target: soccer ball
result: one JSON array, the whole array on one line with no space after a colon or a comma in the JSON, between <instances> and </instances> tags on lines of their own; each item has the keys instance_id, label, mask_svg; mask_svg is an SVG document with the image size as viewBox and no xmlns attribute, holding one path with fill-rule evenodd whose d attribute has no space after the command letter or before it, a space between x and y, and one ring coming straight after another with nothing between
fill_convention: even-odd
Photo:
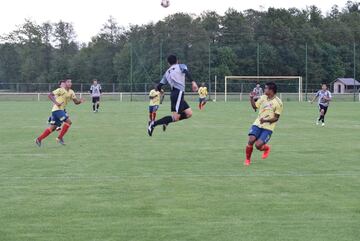
<instances>
[{"instance_id":1,"label":"soccer ball","mask_svg":"<svg viewBox=\"0 0 360 241\"><path fill-rule=\"evenodd\" d=\"M168 8L170 5L170 0L162 0L161 2L161 6L165 8Z\"/></svg>"}]
</instances>

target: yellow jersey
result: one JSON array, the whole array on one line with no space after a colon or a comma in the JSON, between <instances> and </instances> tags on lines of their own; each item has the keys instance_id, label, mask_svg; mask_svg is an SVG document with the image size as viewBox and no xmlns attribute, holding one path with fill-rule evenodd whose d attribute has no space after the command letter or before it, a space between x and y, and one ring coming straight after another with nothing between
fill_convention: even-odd
<instances>
[{"instance_id":1,"label":"yellow jersey","mask_svg":"<svg viewBox=\"0 0 360 241\"><path fill-rule=\"evenodd\" d=\"M276 122L272 123L264 122L266 123L261 124L260 121L261 118L268 119L274 118L276 114L280 116L283 110L283 104L281 100L281 99L276 96L275 96L271 99L270 99L265 95L264 95L260 97L256 103L256 107L257 107L259 112L258 116L259 117L255 120L254 125L267 130L274 131L274 130L276 126Z\"/></svg>"},{"instance_id":2,"label":"yellow jersey","mask_svg":"<svg viewBox=\"0 0 360 241\"><path fill-rule=\"evenodd\" d=\"M72 100L76 99L76 96L73 90L71 89L67 90L64 88L58 88L52 92L55 96L55 100L62 105L58 106L54 104L52 110L52 112L60 110L64 110L69 102Z\"/></svg>"},{"instance_id":3,"label":"yellow jersey","mask_svg":"<svg viewBox=\"0 0 360 241\"><path fill-rule=\"evenodd\" d=\"M153 106L160 105L160 99L161 93L158 91L154 89L150 91L149 96L150 98L151 96L149 106Z\"/></svg>"},{"instance_id":4,"label":"yellow jersey","mask_svg":"<svg viewBox=\"0 0 360 241\"><path fill-rule=\"evenodd\" d=\"M208 92L207 87L200 87L198 91L199 97L202 98L206 98L208 94Z\"/></svg>"}]
</instances>

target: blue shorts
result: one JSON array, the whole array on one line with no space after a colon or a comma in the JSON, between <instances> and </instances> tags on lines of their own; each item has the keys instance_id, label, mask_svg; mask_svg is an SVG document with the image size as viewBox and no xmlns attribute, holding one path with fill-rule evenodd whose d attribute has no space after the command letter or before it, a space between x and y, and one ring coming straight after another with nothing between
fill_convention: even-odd
<instances>
[{"instance_id":1,"label":"blue shorts","mask_svg":"<svg viewBox=\"0 0 360 241\"><path fill-rule=\"evenodd\" d=\"M156 112L159 108L159 105L154 105L156 106L149 106L149 112L152 113Z\"/></svg>"},{"instance_id":2,"label":"blue shorts","mask_svg":"<svg viewBox=\"0 0 360 241\"><path fill-rule=\"evenodd\" d=\"M199 98L199 102L201 103L206 102L206 98Z\"/></svg>"},{"instance_id":3,"label":"blue shorts","mask_svg":"<svg viewBox=\"0 0 360 241\"><path fill-rule=\"evenodd\" d=\"M265 144L269 142L272 134L272 131L258 127L258 126L253 125L250 130L249 132L249 136L255 136L256 138L256 140L260 140L264 142Z\"/></svg>"},{"instance_id":4,"label":"blue shorts","mask_svg":"<svg viewBox=\"0 0 360 241\"><path fill-rule=\"evenodd\" d=\"M52 112L52 114L50 123L51 125L55 125L59 127L61 126L63 122L65 122L68 118L68 117L67 113L63 110L59 110Z\"/></svg>"}]
</instances>

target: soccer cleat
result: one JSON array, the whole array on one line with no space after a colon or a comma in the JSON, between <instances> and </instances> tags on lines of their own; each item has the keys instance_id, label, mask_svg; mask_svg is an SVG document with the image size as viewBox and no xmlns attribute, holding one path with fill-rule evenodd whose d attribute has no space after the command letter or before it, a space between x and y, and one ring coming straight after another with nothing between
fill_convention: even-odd
<instances>
[{"instance_id":1,"label":"soccer cleat","mask_svg":"<svg viewBox=\"0 0 360 241\"><path fill-rule=\"evenodd\" d=\"M163 131L165 132L167 128L167 125L163 125Z\"/></svg>"},{"instance_id":2,"label":"soccer cleat","mask_svg":"<svg viewBox=\"0 0 360 241\"><path fill-rule=\"evenodd\" d=\"M325 123L322 123L322 127L325 127Z\"/></svg>"},{"instance_id":3,"label":"soccer cleat","mask_svg":"<svg viewBox=\"0 0 360 241\"><path fill-rule=\"evenodd\" d=\"M250 159L246 159L244 165L246 166L250 166L251 162L251 160Z\"/></svg>"},{"instance_id":4,"label":"soccer cleat","mask_svg":"<svg viewBox=\"0 0 360 241\"><path fill-rule=\"evenodd\" d=\"M63 138L56 138L56 141L60 144L64 146L65 146L65 143Z\"/></svg>"},{"instance_id":5,"label":"soccer cleat","mask_svg":"<svg viewBox=\"0 0 360 241\"><path fill-rule=\"evenodd\" d=\"M36 138L35 143L38 147L41 147L42 143L41 142L38 138Z\"/></svg>"},{"instance_id":6,"label":"soccer cleat","mask_svg":"<svg viewBox=\"0 0 360 241\"><path fill-rule=\"evenodd\" d=\"M150 122L148 128L148 135L151 137L153 133L155 127L154 126L154 122Z\"/></svg>"},{"instance_id":7,"label":"soccer cleat","mask_svg":"<svg viewBox=\"0 0 360 241\"><path fill-rule=\"evenodd\" d=\"M269 150L264 151L262 157L262 159L267 159L269 155L271 150L270 145L268 149Z\"/></svg>"}]
</instances>

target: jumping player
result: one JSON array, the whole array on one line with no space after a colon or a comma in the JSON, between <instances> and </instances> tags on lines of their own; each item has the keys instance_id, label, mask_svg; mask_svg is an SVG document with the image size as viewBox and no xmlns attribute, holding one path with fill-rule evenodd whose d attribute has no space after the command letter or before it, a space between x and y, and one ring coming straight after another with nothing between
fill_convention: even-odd
<instances>
[{"instance_id":1,"label":"jumping player","mask_svg":"<svg viewBox=\"0 0 360 241\"><path fill-rule=\"evenodd\" d=\"M48 95L49 99L53 102L52 115L52 121L50 127L45 130L35 141L38 146L41 148L42 140L49 136L55 129L63 123L63 126L57 139L58 143L62 145L65 145L63 138L65 134L66 134L72 123L69 117L65 111L67 104L72 100L77 106L85 101L82 99L78 100L73 90L71 89L72 85L72 81L69 79L63 82L65 87L56 89Z\"/></svg>"},{"instance_id":2,"label":"jumping player","mask_svg":"<svg viewBox=\"0 0 360 241\"><path fill-rule=\"evenodd\" d=\"M322 89L317 92L311 102L312 104L318 97L318 102L320 115L316 122L316 125L318 125L321 120L323 128L325 125L325 116L327 112L329 105L330 101L332 100L332 96L330 91L327 90L327 86L326 84L322 84Z\"/></svg>"},{"instance_id":3,"label":"jumping player","mask_svg":"<svg viewBox=\"0 0 360 241\"><path fill-rule=\"evenodd\" d=\"M150 122L148 128L148 133L151 137L156 126L160 125L167 126L168 124L186 119L191 118L192 114L192 111L190 107L184 99L185 85L185 79L188 78L192 83L192 89L195 93L198 89L196 82L192 78L188 70L187 66L183 64L179 64L176 55L170 55L167 60L170 67L166 72L164 76L157 87L157 89L159 92L164 84L169 84L171 88L171 110L172 114L171 116L167 116L159 120Z\"/></svg>"},{"instance_id":4,"label":"jumping player","mask_svg":"<svg viewBox=\"0 0 360 241\"><path fill-rule=\"evenodd\" d=\"M199 97L199 106L198 106L200 110L203 110L207 102L208 91L206 85L205 87L205 83L202 83L201 86L198 91Z\"/></svg>"},{"instance_id":5,"label":"jumping player","mask_svg":"<svg viewBox=\"0 0 360 241\"><path fill-rule=\"evenodd\" d=\"M254 100L257 101L263 94L264 93L262 88L261 87L259 83L257 83L255 89L254 87L253 91L256 95L255 94Z\"/></svg>"},{"instance_id":6,"label":"jumping player","mask_svg":"<svg viewBox=\"0 0 360 241\"><path fill-rule=\"evenodd\" d=\"M100 98L102 91L101 85L99 84L97 79L94 79L89 91L92 97L93 108L93 112L96 113L99 111L100 102Z\"/></svg>"},{"instance_id":7,"label":"jumping player","mask_svg":"<svg viewBox=\"0 0 360 241\"><path fill-rule=\"evenodd\" d=\"M263 151L262 159L266 159L269 155L270 151L270 146L266 144L268 143L283 110L283 105L281 100L276 95L277 91L277 87L275 83L270 82L265 85L265 90L264 95L259 98L258 101L255 101L256 94L253 91L250 95L250 101L251 105L255 110L259 109L258 117L252 126L249 133L249 137L248 144L246 148L246 156L245 165L248 166L251 164L251 157L253 150L253 146L254 144L259 151Z\"/></svg>"}]
</instances>

